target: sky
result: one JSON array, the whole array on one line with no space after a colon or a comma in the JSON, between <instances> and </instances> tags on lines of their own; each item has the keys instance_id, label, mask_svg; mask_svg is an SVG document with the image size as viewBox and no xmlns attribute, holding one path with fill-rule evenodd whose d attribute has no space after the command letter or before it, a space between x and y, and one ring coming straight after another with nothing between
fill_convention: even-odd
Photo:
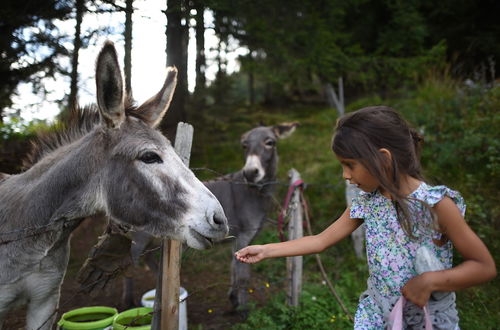
<instances>
[{"instance_id":1,"label":"sky","mask_svg":"<svg viewBox=\"0 0 500 330\"><path fill-rule=\"evenodd\" d=\"M164 13L166 0L137 1L134 5L136 9L133 16L132 67L132 86L133 96L139 105L160 90L166 75L166 59L165 50L166 44L165 29L166 21ZM119 58L123 59L124 53L124 43L122 34L125 17L124 13L114 14L86 15L83 20L82 31L98 25L116 27L116 35L100 36L93 45L79 52L79 105L84 105L95 103L95 83L94 78L95 60L101 46L107 39L113 41L117 50ZM45 79L45 86L52 92L45 96L45 101L33 92L30 84L20 84L17 91L18 95L13 98L14 108L21 109L21 118L26 121L37 119L52 121L59 111L55 101L63 99L65 95L69 94L70 82L69 77L58 76L54 79ZM212 49L217 44L217 40L212 29L206 29L205 36L205 50L207 61L206 77L208 81L214 80L217 68L213 60L217 53ZM193 92L195 85L195 55L196 49L194 29L191 29L188 51L188 89ZM236 58L241 54L245 54L248 50L236 46L236 51L225 54L228 62L227 71L230 73L239 70L239 64ZM61 29L72 35L75 23L73 19L65 22L55 22ZM211 13L206 11L204 15L206 27L211 25L212 19ZM72 49L73 45L68 42L67 49ZM69 68L70 60L64 62Z\"/></svg>"}]
</instances>

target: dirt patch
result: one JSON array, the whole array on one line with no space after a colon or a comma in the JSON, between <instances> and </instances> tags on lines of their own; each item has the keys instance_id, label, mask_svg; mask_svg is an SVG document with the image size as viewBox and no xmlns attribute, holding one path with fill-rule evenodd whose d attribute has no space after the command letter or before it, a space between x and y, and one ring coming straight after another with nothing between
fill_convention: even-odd
<instances>
[{"instance_id":1,"label":"dirt patch","mask_svg":"<svg viewBox=\"0 0 500 330\"><path fill-rule=\"evenodd\" d=\"M212 250L200 251L185 248L182 255L181 284L188 292L188 297L186 301L188 325L189 329L209 330L214 329L229 329L233 325L242 321L239 315L233 312L227 296L230 280L229 272L231 256L231 244L216 245ZM73 234L71 242L71 256L66 275L61 290L60 306L57 321L63 313L76 308L91 306L108 306L117 308L120 312L130 308L124 305L122 297L124 285L124 277L113 279L104 290L90 294L81 293L80 287L75 278L78 270L83 263L90 249L95 243L99 234L103 231L104 224L92 222L88 220L81 224ZM143 294L156 286L156 275L145 266L133 269L132 274L134 278L134 299L137 307ZM25 308L9 313L4 323L4 329L22 329L25 325ZM258 306L263 304L273 293L270 289L251 290L250 301ZM253 278L252 283L253 287L261 287L265 279Z\"/></svg>"}]
</instances>

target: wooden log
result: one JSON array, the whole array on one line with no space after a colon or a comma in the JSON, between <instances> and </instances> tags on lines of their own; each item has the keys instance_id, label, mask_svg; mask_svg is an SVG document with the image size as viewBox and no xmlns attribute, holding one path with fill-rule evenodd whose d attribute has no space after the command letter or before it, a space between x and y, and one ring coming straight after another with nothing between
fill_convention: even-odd
<instances>
[{"instance_id":1,"label":"wooden log","mask_svg":"<svg viewBox=\"0 0 500 330\"><path fill-rule=\"evenodd\" d=\"M303 256L295 256L293 257L287 257L287 276L288 284L287 295L288 305L293 306L299 306L299 299L302 287L302 280ZM291 198L289 207L290 213L290 219L288 227L289 240L297 239L303 237L303 213L302 204L300 198L300 192L298 188L296 188ZM290 185L301 179L300 174L295 169L291 169L288 173L290 180Z\"/></svg>"}]
</instances>

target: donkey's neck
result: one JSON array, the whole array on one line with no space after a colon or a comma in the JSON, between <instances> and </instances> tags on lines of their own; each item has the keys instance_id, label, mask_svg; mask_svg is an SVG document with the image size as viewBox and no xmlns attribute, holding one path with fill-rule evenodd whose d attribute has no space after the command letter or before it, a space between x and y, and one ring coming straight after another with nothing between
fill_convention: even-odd
<instances>
[{"instance_id":1,"label":"donkey's neck","mask_svg":"<svg viewBox=\"0 0 500 330\"><path fill-rule=\"evenodd\" d=\"M21 221L24 226L42 226L53 222L77 219L89 216L103 211L102 200L95 169L99 162L98 151L91 147L99 144L92 141L101 138L99 134L94 132L69 145L60 148L49 154L27 171L21 174L12 177L0 186L0 190L5 197L0 197L0 205L7 211L3 214L7 217L16 217L18 226Z\"/></svg>"}]
</instances>

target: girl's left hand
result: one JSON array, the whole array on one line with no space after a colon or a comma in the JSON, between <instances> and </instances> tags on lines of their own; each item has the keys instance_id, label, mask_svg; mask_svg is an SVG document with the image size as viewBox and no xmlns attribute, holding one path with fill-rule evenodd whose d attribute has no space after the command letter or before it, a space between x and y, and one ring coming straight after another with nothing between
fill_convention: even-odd
<instances>
[{"instance_id":1,"label":"girl's left hand","mask_svg":"<svg viewBox=\"0 0 500 330\"><path fill-rule=\"evenodd\" d=\"M408 281L401 290L402 295L409 301L422 308L426 305L429 299L432 292L432 287L430 279L430 272L426 272L416 276Z\"/></svg>"}]
</instances>

